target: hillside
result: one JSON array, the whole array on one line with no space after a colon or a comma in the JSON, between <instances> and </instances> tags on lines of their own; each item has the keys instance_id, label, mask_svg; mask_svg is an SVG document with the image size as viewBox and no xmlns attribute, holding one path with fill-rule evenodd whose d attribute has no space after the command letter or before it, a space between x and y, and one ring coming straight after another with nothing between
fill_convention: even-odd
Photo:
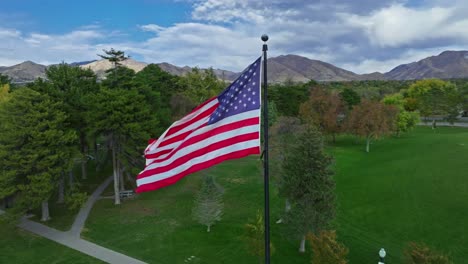
<instances>
[{"instance_id":1,"label":"hillside","mask_svg":"<svg viewBox=\"0 0 468 264\"><path fill-rule=\"evenodd\" d=\"M468 51L445 51L436 56L432 56L416 62L400 65L385 74L386 78L394 80L408 80L415 79L438 78L442 79L455 78L468 78Z\"/></svg>"}]
</instances>

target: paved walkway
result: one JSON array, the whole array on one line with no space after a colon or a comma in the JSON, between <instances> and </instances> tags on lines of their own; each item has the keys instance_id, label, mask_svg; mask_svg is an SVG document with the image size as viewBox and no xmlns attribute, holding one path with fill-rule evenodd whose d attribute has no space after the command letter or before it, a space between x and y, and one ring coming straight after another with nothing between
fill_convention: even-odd
<instances>
[{"instance_id":1,"label":"paved walkway","mask_svg":"<svg viewBox=\"0 0 468 264\"><path fill-rule=\"evenodd\" d=\"M79 212L70 230L66 232L64 232L51 228L39 223L30 220L25 217L22 218L18 226L23 229L44 237L71 248L106 262L114 264L144 264L145 262L138 260L87 241L80 238L80 234L84 226L86 220L94 204L113 179L112 176L105 180L88 199L86 203ZM4 213L0 210L0 214Z\"/></svg>"},{"instance_id":2,"label":"paved walkway","mask_svg":"<svg viewBox=\"0 0 468 264\"><path fill-rule=\"evenodd\" d=\"M108 186L112 181L113 180L113 176L111 176L105 180L93 193L88 199L84 206L82 207L77 215L73 224L69 232L75 237L79 238L82 230L84 228L85 222L95 202L98 200L102 193Z\"/></svg>"}]
</instances>

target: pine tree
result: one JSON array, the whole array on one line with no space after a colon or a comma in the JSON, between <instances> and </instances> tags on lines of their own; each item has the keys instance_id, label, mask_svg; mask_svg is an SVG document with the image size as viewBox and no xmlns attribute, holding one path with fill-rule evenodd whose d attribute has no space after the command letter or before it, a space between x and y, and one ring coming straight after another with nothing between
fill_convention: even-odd
<instances>
[{"instance_id":1,"label":"pine tree","mask_svg":"<svg viewBox=\"0 0 468 264\"><path fill-rule=\"evenodd\" d=\"M72 158L75 154L75 146L77 138L75 131L68 129L66 123L67 115L62 111L63 107L62 103L53 101L49 96L32 90L28 88L21 88L12 93L8 101L0 105L0 125L2 133L0 133L0 158L1 184L9 190L6 194L14 192L19 193L16 205L19 212L42 205L42 221L49 220L48 201L52 194L63 171L69 170L72 165Z\"/></svg>"},{"instance_id":2,"label":"pine tree","mask_svg":"<svg viewBox=\"0 0 468 264\"><path fill-rule=\"evenodd\" d=\"M320 132L314 127L308 126L301 132L291 139L291 147L286 149L282 166L282 176L279 180L279 192L281 196L289 200L291 205L291 209L285 213L284 220L286 230L288 235L294 239L301 239L300 252L305 252L305 237L308 232L316 233L326 228L335 216L335 183L332 177L333 173L330 167L332 161L331 157L325 153L324 148L323 138Z\"/></svg>"},{"instance_id":3,"label":"pine tree","mask_svg":"<svg viewBox=\"0 0 468 264\"><path fill-rule=\"evenodd\" d=\"M224 205L222 201L222 192L215 182L212 176L205 176L200 191L196 194L195 205L193 209L193 218L199 223L207 226L207 232L210 232L212 226L216 221L220 221L222 216L223 210Z\"/></svg>"}]
</instances>

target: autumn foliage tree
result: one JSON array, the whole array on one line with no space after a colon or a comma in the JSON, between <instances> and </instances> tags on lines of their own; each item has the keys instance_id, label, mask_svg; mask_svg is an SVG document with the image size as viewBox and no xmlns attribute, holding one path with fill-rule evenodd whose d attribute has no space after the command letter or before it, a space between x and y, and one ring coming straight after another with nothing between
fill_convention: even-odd
<instances>
[{"instance_id":1,"label":"autumn foliage tree","mask_svg":"<svg viewBox=\"0 0 468 264\"><path fill-rule=\"evenodd\" d=\"M341 124L340 114L344 112L345 107L339 95L328 91L320 87L315 87L311 92L307 101L301 104L299 112L301 119L307 123L312 124L319 128L324 133L332 136L334 143L336 133L340 132Z\"/></svg>"},{"instance_id":2,"label":"autumn foliage tree","mask_svg":"<svg viewBox=\"0 0 468 264\"><path fill-rule=\"evenodd\" d=\"M410 242L405 250L405 263L410 264L453 264L449 257L430 248L426 245L420 243Z\"/></svg>"},{"instance_id":3,"label":"autumn foliage tree","mask_svg":"<svg viewBox=\"0 0 468 264\"><path fill-rule=\"evenodd\" d=\"M363 100L359 105L355 106L348 116L346 123L346 130L351 133L366 139L366 152L369 152L370 148L370 143L372 139L378 139L395 131L396 121L399 109L391 105L386 105L380 102L375 101Z\"/></svg>"},{"instance_id":4,"label":"autumn foliage tree","mask_svg":"<svg viewBox=\"0 0 468 264\"><path fill-rule=\"evenodd\" d=\"M309 233L307 239L310 243L311 248L313 254L311 263L316 264L316 263L325 264L344 264L348 263L346 257L349 251L347 247L337 241L336 231L323 230L317 234Z\"/></svg>"}]
</instances>

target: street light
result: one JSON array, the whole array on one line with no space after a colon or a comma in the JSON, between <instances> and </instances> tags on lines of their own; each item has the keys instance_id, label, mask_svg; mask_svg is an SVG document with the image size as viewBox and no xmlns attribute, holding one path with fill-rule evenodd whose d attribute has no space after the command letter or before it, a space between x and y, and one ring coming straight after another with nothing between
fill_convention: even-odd
<instances>
[{"instance_id":1,"label":"street light","mask_svg":"<svg viewBox=\"0 0 468 264\"><path fill-rule=\"evenodd\" d=\"M384 264L384 259L386 255L386 252L384 248L381 248L379 252L379 254L380 260L378 264Z\"/></svg>"}]
</instances>

